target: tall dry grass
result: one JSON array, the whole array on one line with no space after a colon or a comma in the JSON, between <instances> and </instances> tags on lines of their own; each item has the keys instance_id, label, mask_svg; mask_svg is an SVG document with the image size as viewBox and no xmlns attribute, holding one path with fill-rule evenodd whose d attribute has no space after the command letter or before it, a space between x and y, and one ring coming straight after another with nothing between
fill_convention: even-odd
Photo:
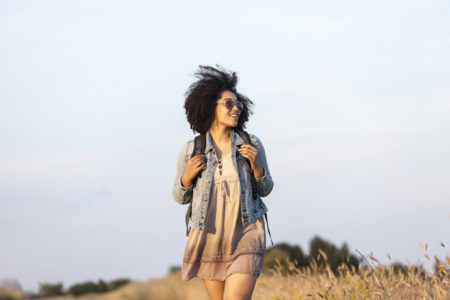
<instances>
[{"instance_id":1,"label":"tall dry grass","mask_svg":"<svg viewBox=\"0 0 450 300\"><path fill-rule=\"evenodd\" d=\"M274 270L262 273L256 284L253 296L253 300L324 299L334 300L341 299L427 299L446 300L450 299L450 257L446 257L443 262L434 257L438 272L430 274L410 264L404 271L381 265L377 259L371 255L363 256L365 262L357 267L350 268L342 264L334 274L329 267L325 253L321 252L317 260L313 260L310 266L306 268L297 268L293 262L287 261L287 267L283 267L279 260ZM162 300L166 299L177 300L204 300L208 299L203 283L198 278L187 282L181 280L181 273L177 271L161 279L144 282L133 282L114 292L104 295L104 298L122 298L132 300L149 300L153 299ZM427 258L431 261L426 252L426 246L422 248Z\"/></svg>"},{"instance_id":2,"label":"tall dry grass","mask_svg":"<svg viewBox=\"0 0 450 300\"><path fill-rule=\"evenodd\" d=\"M357 268L351 269L342 264L338 270L338 274L334 274L328 266L320 267L315 261L309 268L298 269L292 262L288 262L288 275L279 262L277 267L270 275L262 274L257 284L254 295L253 300L266 299L276 300L285 299L334 299L439 299L450 300L450 258L446 257L446 263L439 262L440 272L436 275L426 273L416 267L409 265L405 273L397 271L392 267L369 263L365 268L361 263ZM373 256L371 260L378 261Z\"/></svg>"}]
</instances>

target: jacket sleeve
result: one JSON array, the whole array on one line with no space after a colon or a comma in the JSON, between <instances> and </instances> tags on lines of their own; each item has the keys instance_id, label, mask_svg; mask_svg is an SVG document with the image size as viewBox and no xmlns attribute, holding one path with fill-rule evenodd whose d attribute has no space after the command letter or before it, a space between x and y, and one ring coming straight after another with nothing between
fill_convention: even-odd
<instances>
[{"instance_id":1,"label":"jacket sleeve","mask_svg":"<svg viewBox=\"0 0 450 300\"><path fill-rule=\"evenodd\" d=\"M262 197L264 197L268 195L272 191L274 183L270 174L269 168L268 166L264 148L259 138L254 135L251 135L252 141L257 148L258 150L258 155L261 163L264 170L264 174L262 177L256 178L256 185L257 183L256 189L258 194Z\"/></svg>"},{"instance_id":2,"label":"jacket sleeve","mask_svg":"<svg viewBox=\"0 0 450 300\"><path fill-rule=\"evenodd\" d=\"M182 186L181 181L181 177L185 169L187 160L186 161L186 157L187 147L188 143L186 142L179 151L177 159L176 174L172 194L175 201L181 204L188 204L192 200L193 192L193 185L186 187Z\"/></svg>"}]
</instances>

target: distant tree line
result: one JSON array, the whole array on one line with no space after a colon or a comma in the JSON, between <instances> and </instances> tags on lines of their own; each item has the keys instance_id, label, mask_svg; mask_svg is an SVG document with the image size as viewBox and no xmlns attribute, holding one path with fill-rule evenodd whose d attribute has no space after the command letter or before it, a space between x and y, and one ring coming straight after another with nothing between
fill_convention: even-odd
<instances>
[{"instance_id":1,"label":"distant tree line","mask_svg":"<svg viewBox=\"0 0 450 300\"><path fill-rule=\"evenodd\" d=\"M342 264L344 264L351 268L351 266L357 267L361 260L349 251L348 245L345 242L340 248L329 242L317 236L315 236L310 242L310 246L309 255L305 254L300 247L297 245L292 246L286 243L279 243L266 250L263 269L265 271L269 269L274 269L276 265L276 261L277 259L284 270L288 270L288 261L294 264L298 268L302 268L310 266L313 261L320 267L324 267L327 263L333 272L337 272L338 267Z\"/></svg>"},{"instance_id":2,"label":"distant tree line","mask_svg":"<svg viewBox=\"0 0 450 300\"><path fill-rule=\"evenodd\" d=\"M364 257L358 256L350 253L348 245L344 242L340 248L330 242L318 236L314 236L310 241L309 245L310 247L308 255L303 252L299 245L292 246L287 243L279 243L267 249L264 261L263 271L267 271L271 269L276 269L277 263L285 272L289 272L289 263L293 264L297 268L302 268L309 267L314 263L320 268L325 267L327 264L333 273L338 274L338 267L345 264L350 269L357 268L360 263L367 267ZM408 270L407 266L399 262L394 262L391 265L395 273L401 272L406 274ZM417 271L424 274L425 272L421 266L416 266Z\"/></svg>"},{"instance_id":3,"label":"distant tree line","mask_svg":"<svg viewBox=\"0 0 450 300\"><path fill-rule=\"evenodd\" d=\"M74 284L65 291L61 282L59 282L54 284L50 283L39 283L39 291L37 295L33 295L37 298L40 297L47 297L60 296L67 295L78 296L89 293L103 293L111 291L116 289L130 282L130 279L121 278L107 282L106 282L101 279L97 282L89 281Z\"/></svg>"}]
</instances>

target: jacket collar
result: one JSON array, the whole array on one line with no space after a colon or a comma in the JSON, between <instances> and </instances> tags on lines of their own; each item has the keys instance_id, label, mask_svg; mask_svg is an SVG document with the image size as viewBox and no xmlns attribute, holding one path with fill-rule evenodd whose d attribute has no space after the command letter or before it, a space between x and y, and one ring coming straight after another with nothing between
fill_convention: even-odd
<instances>
[{"instance_id":1,"label":"jacket collar","mask_svg":"<svg viewBox=\"0 0 450 300\"><path fill-rule=\"evenodd\" d=\"M231 137L232 145L235 144L233 145L239 146L245 144L244 140L241 137L232 127L231 129Z\"/></svg>"},{"instance_id":2,"label":"jacket collar","mask_svg":"<svg viewBox=\"0 0 450 300\"><path fill-rule=\"evenodd\" d=\"M238 146L244 144L245 144L244 140L238 135L234 129L235 128L230 128L231 145L233 150L233 145ZM212 141L212 137L209 130L208 130L206 134L206 139L205 154L214 149L214 147Z\"/></svg>"}]
</instances>

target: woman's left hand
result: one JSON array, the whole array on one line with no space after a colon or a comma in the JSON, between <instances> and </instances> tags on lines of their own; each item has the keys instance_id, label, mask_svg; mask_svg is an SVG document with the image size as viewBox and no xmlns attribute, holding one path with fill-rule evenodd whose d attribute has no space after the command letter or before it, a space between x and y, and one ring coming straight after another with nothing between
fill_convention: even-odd
<instances>
[{"instance_id":1,"label":"woman's left hand","mask_svg":"<svg viewBox=\"0 0 450 300\"><path fill-rule=\"evenodd\" d=\"M255 177L259 178L263 176L264 174L264 170L261 165L258 154L258 149L253 146L247 144L243 144L238 150L242 156L249 160L251 169L253 170Z\"/></svg>"}]
</instances>

